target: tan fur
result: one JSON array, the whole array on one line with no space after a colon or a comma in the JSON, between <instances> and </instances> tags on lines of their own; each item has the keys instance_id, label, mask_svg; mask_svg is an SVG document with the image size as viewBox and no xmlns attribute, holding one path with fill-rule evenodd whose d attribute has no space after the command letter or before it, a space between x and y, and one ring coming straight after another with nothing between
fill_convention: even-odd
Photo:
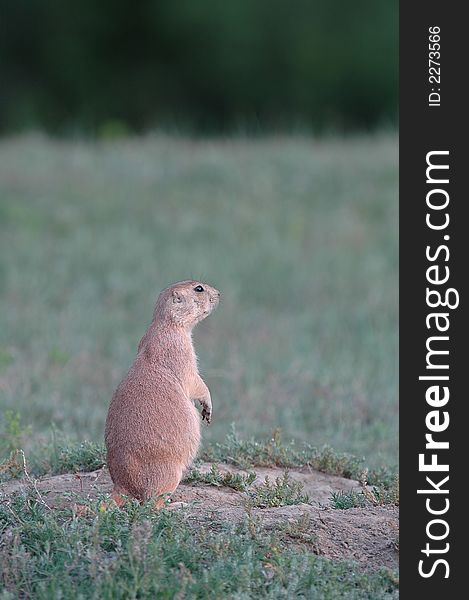
<instances>
[{"instance_id":1,"label":"tan fur","mask_svg":"<svg viewBox=\"0 0 469 600\"><path fill-rule=\"evenodd\" d=\"M176 283L162 291L156 303L152 322L140 342L136 358L131 368L114 393L106 420L105 437L107 452L107 462L114 485L113 498L119 506L123 503L122 495L131 496L143 501L175 491L184 472L196 455L200 440L200 416L192 401L197 400L202 404L202 417L210 424L212 410L210 392L198 373L196 358L191 335L193 327L208 315L218 305L220 293L207 284L192 280ZM195 291L196 286L202 286L203 292ZM160 497L155 506L163 505Z\"/></svg>"}]
</instances>

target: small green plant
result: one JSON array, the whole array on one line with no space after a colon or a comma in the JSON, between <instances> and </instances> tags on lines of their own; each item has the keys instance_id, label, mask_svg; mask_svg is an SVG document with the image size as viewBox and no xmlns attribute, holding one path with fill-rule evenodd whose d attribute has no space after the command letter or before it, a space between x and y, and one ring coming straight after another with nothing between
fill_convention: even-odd
<instances>
[{"instance_id":1,"label":"small green plant","mask_svg":"<svg viewBox=\"0 0 469 600\"><path fill-rule=\"evenodd\" d=\"M367 480L367 472L365 469L360 478L360 482L361 490L348 492L342 491L332 493L331 500L331 507L339 509L362 508L368 506L381 506L390 504L399 505L399 479L398 474L394 476L393 485L382 486L369 486Z\"/></svg>"},{"instance_id":2,"label":"small green plant","mask_svg":"<svg viewBox=\"0 0 469 600\"><path fill-rule=\"evenodd\" d=\"M0 447L1 455L9 454L22 447L25 438L31 434L31 426L22 426L20 413L12 410L6 410L3 415L3 427L0 436Z\"/></svg>"},{"instance_id":3,"label":"small green plant","mask_svg":"<svg viewBox=\"0 0 469 600\"><path fill-rule=\"evenodd\" d=\"M212 464L210 472L202 473L198 468L192 468L185 480L188 483L201 483L219 487L223 486L231 488L237 491L245 492L256 479L256 475L253 471L245 475L241 473L233 473L229 472L221 473L217 464Z\"/></svg>"},{"instance_id":4,"label":"small green plant","mask_svg":"<svg viewBox=\"0 0 469 600\"><path fill-rule=\"evenodd\" d=\"M20 450L13 450L8 457L0 463L0 481L9 479L13 478L17 478L24 472L24 468L22 462L22 456Z\"/></svg>"},{"instance_id":5,"label":"small green plant","mask_svg":"<svg viewBox=\"0 0 469 600\"><path fill-rule=\"evenodd\" d=\"M253 490L248 492L249 504L254 507L263 508L278 507L305 503L309 503L309 499L308 495L303 493L303 484L292 479L286 470L282 477L277 477L273 483L267 476L262 485L258 486Z\"/></svg>"},{"instance_id":6,"label":"small green plant","mask_svg":"<svg viewBox=\"0 0 469 600\"><path fill-rule=\"evenodd\" d=\"M308 461L308 466L322 472L347 478L356 478L359 473L363 470L363 460L346 453L340 453L327 445L325 445L320 449L308 447L311 455Z\"/></svg>"},{"instance_id":7,"label":"small green plant","mask_svg":"<svg viewBox=\"0 0 469 600\"><path fill-rule=\"evenodd\" d=\"M358 492L352 491L350 492L340 491L338 492L333 492L331 498L331 504L332 508L344 510L352 508L362 508L367 505L367 501L365 497L362 492Z\"/></svg>"},{"instance_id":8,"label":"small green plant","mask_svg":"<svg viewBox=\"0 0 469 600\"><path fill-rule=\"evenodd\" d=\"M365 469L360 479L360 484L362 488L362 492L369 503L375 506L380 506L388 504L392 504L399 505L399 476L397 473L394 477L391 485L372 486L371 491L368 486L367 472Z\"/></svg>"},{"instance_id":9,"label":"small green plant","mask_svg":"<svg viewBox=\"0 0 469 600\"><path fill-rule=\"evenodd\" d=\"M389 489L373 486L370 492L373 498L372 504L379 506L390 504L399 505L399 482L396 476L396 485Z\"/></svg>"},{"instance_id":10,"label":"small green plant","mask_svg":"<svg viewBox=\"0 0 469 600\"><path fill-rule=\"evenodd\" d=\"M102 444L97 443L85 440L86 441L65 444L55 441L49 451L49 457L43 461L42 467L45 472L52 472L56 474L65 473L72 473L78 471L93 471L102 467L105 463L105 450Z\"/></svg>"},{"instance_id":11,"label":"small green plant","mask_svg":"<svg viewBox=\"0 0 469 600\"><path fill-rule=\"evenodd\" d=\"M366 472L366 477L368 485L374 486L388 490L394 488L399 487L398 475L397 475L395 470L394 470L384 466L376 469L372 469Z\"/></svg>"},{"instance_id":12,"label":"small green plant","mask_svg":"<svg viewBox=\"0 0 469 600\"><path fill-rule=\"evenodd\" d=\"M346 453L339 453L327 445L318 448L305 444L299 449L293 440L287 444L282 441L281 429L276 429L268 440L240 439L233 426L224 443L216 443L205 450L202 456L204 460L212 461L227 462L244 468L258 466L274 466L286 468L301 467L308 467L323 472L348 478L358 478L363 469L363 460Z\"/></svg>"},{"instance_id":13,"label":"small green plant","mask_svg":"<svg viewBox=\"0 0 469 600\"><path fill-rule=\"evenodd\" d=\"M241 467L258 466L295 466L296 462L296 457L292 448L286 446L282 443L280 430L276 429L268 440L241 439L239 436L233 424L230 433L228 434L224 443L216 443L207 448L204 452L202 456L206 461L217 460L221 462L227 462Z\"/></svg>"},{"instance_id":14,"label":"small green plant","mask_svg":"<svg viewBox=\"0 0 469 600\"><path fill-rule=\"evenodd\" d=\"M298 542L307 544L312 547L313 551L317 551L318 538L315 534L311 532L311 518L308 513L304 512L296 521L283 523L278 523L278 532L290 539Z\"/></svg>"}]
</instances>

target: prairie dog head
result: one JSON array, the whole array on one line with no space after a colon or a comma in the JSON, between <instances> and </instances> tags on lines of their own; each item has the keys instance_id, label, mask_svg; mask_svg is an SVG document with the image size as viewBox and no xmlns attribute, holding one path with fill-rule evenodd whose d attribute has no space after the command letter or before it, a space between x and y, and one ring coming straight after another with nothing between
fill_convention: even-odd
<instances>
[{"instance_id":1,"label":"prairie dog head","mask_svg":"<svg viewBox=\"0 0 469 600\"><path fill-rule=\"evenodd\" d=\"M163 290L158 299L155 309L155 318L172 323L185 328L190 329L210 314L219 303L220 293L217 289L205 283L194 280L189 280L176 283Z\"/></svg>"}]
</instances>

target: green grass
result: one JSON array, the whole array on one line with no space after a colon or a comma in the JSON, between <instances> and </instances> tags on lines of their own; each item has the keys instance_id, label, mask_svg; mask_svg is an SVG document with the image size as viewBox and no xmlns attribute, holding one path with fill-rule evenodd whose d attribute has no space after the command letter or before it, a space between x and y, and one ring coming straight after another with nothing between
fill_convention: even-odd
<instances>
[{"instance_id":1,"label":"green grass","mask_svg":"<svg viewBox=\"0 0 469 600\"><path fill-rule=\"evenodd\" d=\"M266 476L263 483L248 492L249 501L249 505L253 507L264 508L274 508L305 503L309 503L309 496L303 493L303 484L295 481L289 477L288 471L285 471L282 477L277 477L273 482Z\"/></svg>"},{"instance_id":2,"label":"green grass","mask_svg":"<svg viewBox=\"0 0 469 600\"><path fill-rule=\"evenodd\" d=\"M285 469L282 477L277 477L273 482L267 475L261 484L252 485L256 478L256 472L245 474L228 472L223 474L219 471L218 465L212 464L210 472L202 473L197 467L193 467L185 478L185 482L191 484L206 484L218 487L228 487L240 492L245 492L246 506L253 508L274 508L310 502L308 495L303 493L303 484L292 479Z\"/></svg>"},{"instance_id":3,"label":"green grass","mask_svg":"<svg viewBox=\"0 0 469 600\"><path fill-rule=\"evenodd\" d=\"M217 487L228 487L238 491L245 492L256 479L256 475L253 471L245 475L244 474L227 472L222 474L216 464L212 464L210 472L202 473L197 467L193 467L185 478L185 482L192 484L196 484L198 483L211 485Z\"/></svg>"},{"instance_id":4,"label":"green grass","mask_svg":"<svg viewBox=\"0 0 469 600\"><path fill-rule=\"evenodd\" d=\"M154 511L149 507L130 502L125 509L99 510L99 503L91 504L91 513L77 518L71 510L49 510L31 496L18 495L0 504L0 532L6 542L0 546L0 598L4 600L22 597L38 600L88 598L116 600L134 598L231 598L303 598L365 600L397 598L396 574L384 569L376 572L359 572L352 563L333 562L297 548L285 546L281 535L263 530L249 515L241 525L222 523L216 527L190 528L180 511Z\"/></svg>"},{"instance_id":5,"label":"green grass","mask_svg":"<svg viewBox=\"0 0 469 600\"><path fill-rule=\"evenodd\" d=\"M349 478L358 476L363 469L363 461L347 453L339 453L326 445L320 448L314 447L305 443L299 445L292 440L286 444L282 438L282 433L278 428L273 432L271 437L264 439L242 439L233 426L223 442L217 442L205 448L202 454L202 458L208 461L218 461L230 463L242 467L258 466L297 467L311 467L317 470Z\"/></svg>"},{"instance_id":6,"label":"green grass","mask_svg":"<svg viewBox=\"0 0 469 600\"><path fill-rule=\"evenodd\" d=\"M359 480L361 487L361 491L345 491L333 492L331 496L330 503L332 508L343 510L351 508L364 508L370 506L382 506L392 504L398 506L400 502L400 489L399 476L396 472L393 476L388 470L385 477L381 477L380 474L370 474L366 468L360 475Z\"/></svg>"},{"instance_id":7,"label":"green grass","mask_svg":"<svg viewBox=\"0 0 469 600\"><path fill-rule=\"evenodd\" d=\"M216 464L212 464L211 471L202 474L198 468L192 468L185 480L188 484L206 484L218 487L225 486L241 492L246 492L246 507L269 508L274 508L310 502L307 494L303 494L303 484L297 482L290 478L286 470L282 477L278 477L272 482L268 476L260 485L252 486L256 478L256 474L252 471L246 475L229 472L222 474Z\"/></svg>"},{"instance_id":8,"label":"green grass","mask_svg":"<svg viewBox=\"0 0 469 600\"><path fill-rule=\"evenodd\" d=\"M332 508L343 510L354 508L364 508L368 506L382 506L390 504L399 505L399 498L398 491L394 488L389 489L373 487L372 490L367 490L367 493L353 491L349 492L341 491L332 493L330 504Z\"/></svg>"},{"instance_id":9,"label":"green grass","mask_svg":"<svg viewBox=\"0 0 469 600\"><path fill-rule=\"evenodd\" d=\"M304 443L299 445L292 441L286 445L282 440L281 432L277 429L272 436L266 439L241 439L233 428L224 441L207 445L186 477L187 483L202 483L217 486L226 486L241 491L246 491L253 481L255 467L282 467L286 472L290 468L311 468L332 475L356 479L386 493L392 489L398 497L399 481L395 470L385 466L370 470L362 460L351 455L338 452L328 446L317 448ZM54 429L49 441L35 446L22 455L25 437L16 430L21 431L21 425L15 418L13 422L15 429L15 435L12 439L9 430L0 437L7 440L8 445L0 445L0 449L4 458L0 463L0 481L24 475L24 459L30 473L35 476L97 470L105 464L106 456L104 444L90 441L72 442ZM222 474L217 467L218 462L232 464L249 471L246 475L228 473ZM202 473L196 465L201 461L212 462L211 472Z\"/></svg>"},{"instance_id":10,"label":"green grass","mask_svg":"<svg viewBox=\"0 0 469 600\"><path fill-rule=\"evenodd\" d=\"M350 492L341 491L337 492L333 492L331 498L331 507L337 509L342 510L346 510L352 508L363 508L367 506L367 502L365 497L362 492L358 492L352 491Z\"/></svg>"},{"instance_id":11,"label":"green grass","mask_svg":"<svg viewBox=\"0 0 469 600\"><path fill-rule=\"evenodd\" d=\"M250 468L258 466L274 466L284 468L301 468L308 467L332 475L361 480L365 473L367 482L387 490L395 484L396 470L385 465L370 469L362 458L358 458L348 453L339 452L327 445L318 448L305 443L299 444L292 440L287 443L283 441L281 431L277 429L273 433L271 437L264 439L242 439L233 427L224 441L207 445L201 456L202 460L229 463L244 468Z\"/></svg>"},{"instance_id":12,"label":"green grass","mask_svg":"<svg viewBox=\"0 0 469 600\"><path fill-rule=\"evenodd\" d=\"M240 525L211 518L209 512L203 525L192 526L181 511L153 511L151 504L141 506L135 501L128 502L122 510L102 505L105 496L94 501L80 499L80 517L75 507L51 509L31 486L28 491L0 498L0 538L0 599L97 598L101 599L154 598L292 598L368 600L398 598L398 573L384 569L365 572L352 562L333 561L316 556L316 537L311 534L307 516L301 515L297 521L279 522L276 528L267 531L251 513L252 508L273 508L309 502L301 484L288 477L288 471L274 481L267 478L259 485L253 486L254 474L222 474L214 463L211 470L204 474L195 465L186 478L187 483L230 487L245 495L246 518ZM302 467L320 464L325 472L344 474L360 469L363 486L371 474L353 457L336 453L330 448L320 449L283 443L279 432L265 440L243 440L233 431L224 442L207 448L206 453L248 468L258 465ZM72 472L100 468L105 458L103 444L89 442L68 443L56 431L51 441L25 456L29 474ZM372 476L384 486L371 491L332 494L331 507L343 509L398 502L398 480L387 471L379 470ZM11 459L0 466L0 477L24 476L22 452L12 451ZM21 437L21 424L11 414L10 423L17 440Z\"/></svg>"},{"instance_id":13,"label":"green grass","mask_svg":"<svg viewBox=\"0 0 469 600\"><path fill-rule=\"evenodd\" d=\"M202 374L211 390L214 406L213 426L203 429L205 444L223 441L232 422L243 438L264 437L280 426L284 436L319 448L326 444L341 452L364 456L372 467L397 464L397 138L391 134L343 139L274 138L201 141L156 136L105 143L81 141L53 141L38 135L0 141L0 419L8 409L20 414L24 429L32 428L23 441L26 451L48 440L52 422L69 440L101 442L108 401L133 359L138 342L150 320L156 295L168 283L191 276L209 281L222 290L223 299L218 311L194 331Z\"/></svg>"}]
</instances>

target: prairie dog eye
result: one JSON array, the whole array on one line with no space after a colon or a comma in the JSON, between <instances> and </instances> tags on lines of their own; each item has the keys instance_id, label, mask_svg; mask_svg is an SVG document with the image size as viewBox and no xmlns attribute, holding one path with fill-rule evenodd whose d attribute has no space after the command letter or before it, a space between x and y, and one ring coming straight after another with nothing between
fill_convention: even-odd
<instances>
[{"instance_id":1,"label":"prairie dog eye","mask_svg":"<svg viewBox=\"0 0 469 600\"><path fill-rule=\"evenodd\" d=\"M203 292L204 290L204 288L200 285L199 285L194 288L194 291L199 292Z\"/></svg>"}]
</instances>

